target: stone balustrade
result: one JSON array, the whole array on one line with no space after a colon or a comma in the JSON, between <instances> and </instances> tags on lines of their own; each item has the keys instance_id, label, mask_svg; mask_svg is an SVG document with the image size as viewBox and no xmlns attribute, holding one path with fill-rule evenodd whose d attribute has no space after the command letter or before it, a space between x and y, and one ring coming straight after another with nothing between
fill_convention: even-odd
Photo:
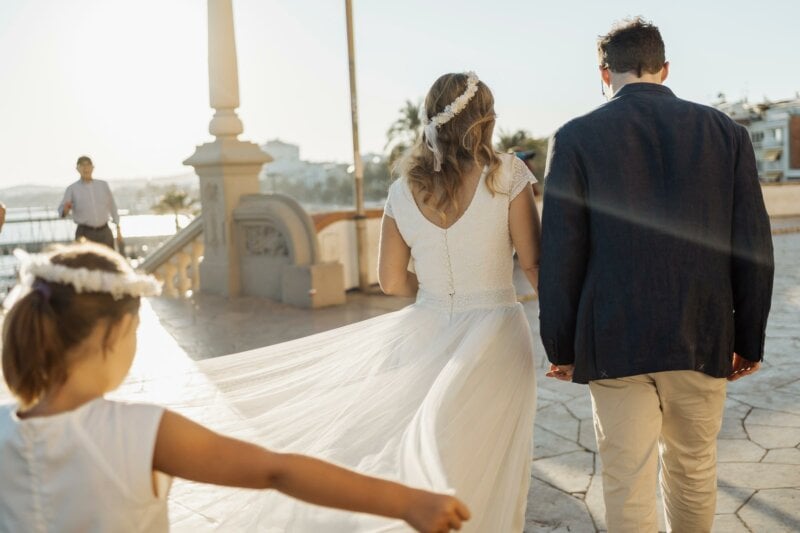
<instances>
[{"instance_id":1,"label":"stone balustrade","mask_svg":"<svg viewBox=\"0 0 800 533\"><path fill-rule=\"evenodd\" d=\"M203 225L202 215L196 218L185 228L176 234L148 257L140 266L142 270L153 275L163 283L162 294L168 297L176 298L183 297L196 293L200 288L200 265L204 252L204 243L202 231Z\"/></svg>"}]
</instances>

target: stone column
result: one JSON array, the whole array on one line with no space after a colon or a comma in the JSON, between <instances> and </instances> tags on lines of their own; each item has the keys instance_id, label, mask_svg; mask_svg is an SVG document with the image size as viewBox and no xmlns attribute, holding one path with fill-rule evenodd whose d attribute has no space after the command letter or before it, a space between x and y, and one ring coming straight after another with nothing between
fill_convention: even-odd
<instances>
[{"instance_id":1,"label":"stone column","mask_svg":"<svg viewBox=\"0 0 800 533\"><path fill-rule=\"evenodd\" d=\"M208 53L210 105L216 111L209 125L209 132L216 137L214 141L198 146L192 156L185 160L184 164L193 166L200 179L200 196L203 216L204 258L200 266L200 291L229 296L238 296L241 291L240 267L232 212L242 195L259 193L258 175L263 165L271 160L257 145L237 138L243 131L243 125L235 111L239 105L238 74L233 19L232 0L208 0Z\"/></svg>"}]
</instances>

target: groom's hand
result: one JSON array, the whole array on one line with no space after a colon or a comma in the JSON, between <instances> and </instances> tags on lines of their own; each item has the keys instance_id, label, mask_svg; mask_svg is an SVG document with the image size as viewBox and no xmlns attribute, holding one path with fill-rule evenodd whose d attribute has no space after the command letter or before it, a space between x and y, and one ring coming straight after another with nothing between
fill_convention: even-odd
<instances>
[{"instance_id":1,"label":"groom's hand","mask_svg":"<svg viewBox=\"0 0 800 533\"><path fill-rule=\"evenodd\" d=\"M550 371L545 375L549 377L564 381L572 381L572 378L574 369L574 365L560 365L550 364Z\"/></svg>"},{"instance_id":2,"label":"groom's hand","mask_svg":"<svg viewBox=\"0 0 800 533\"><path fill-rule=\"evenodd\" d=\"M743 377L754 373L758 371L760 367L760 362L751 361L740 356L734 352L733 357L732 371L727 378L730 381L735 381Z\"/></svg>"}]
</instances>

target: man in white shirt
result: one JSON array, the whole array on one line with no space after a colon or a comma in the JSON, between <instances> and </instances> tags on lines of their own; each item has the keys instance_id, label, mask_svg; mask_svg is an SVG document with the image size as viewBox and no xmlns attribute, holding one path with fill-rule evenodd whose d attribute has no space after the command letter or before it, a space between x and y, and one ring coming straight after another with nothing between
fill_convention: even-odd
<instances>
[{"instance_id":1,"label":"man in white shirt","mask_svg":"<svg viewBox=\"0 0 800 533\"><path fill-rule=\"evenodd\" d=\"M114 199L107 182L100 180L93 179L92 175L94 167L91 159L87 156L78 157L76 168L80 175L80 179L68 186L58 210L62 219L72 213L72 217L77 226L75 237L77 241L82 237L114 248L114 238L108 223L110 217L117 227L117 242L121 243L122 239L118 212Z\"/></svg>"}]
</instances>

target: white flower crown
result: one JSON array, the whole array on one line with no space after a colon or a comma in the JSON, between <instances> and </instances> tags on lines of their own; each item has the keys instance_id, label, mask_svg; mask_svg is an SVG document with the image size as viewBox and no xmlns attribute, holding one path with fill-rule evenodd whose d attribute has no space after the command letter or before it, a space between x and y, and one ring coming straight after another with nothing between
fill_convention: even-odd
<instances>
[{"instance_id":1,"label":"white flower crown","mask_svg":"<svg viewBox=\"0 0 800 533\"><path fill-rule=\"evenodd\" d=\"M425 137L425 145L434 153L434 169L437 173L441 170L442 154L437 141L437 128L442 125L448 122L464 109L477 92L479 79L474 72L470 71L465 73L467 76L467 87L465 91L439 113L429 119L427 116L424 101L419 110L419 117L423 126L423 130Z\"/></svg>"},{"instance_id":2,"label":"white flower crown","mask_svg":"<svg viewBox=\"0 0 800 533\"><path fill-rule=\"evenodd\" d=\"M153 276L134 273L115 273L83 268L74 268L52 263L48 254L29 254L17 248L14 253L20 262L20 280L22 285L28 288L32 287L35 279L39 278L46 281L72 285L77 293L90 292L98 292L109 293L115 299L120 299L125 296L138 297L158 296L161 292L161 284Z\"/></svg>"}]
</instances>

